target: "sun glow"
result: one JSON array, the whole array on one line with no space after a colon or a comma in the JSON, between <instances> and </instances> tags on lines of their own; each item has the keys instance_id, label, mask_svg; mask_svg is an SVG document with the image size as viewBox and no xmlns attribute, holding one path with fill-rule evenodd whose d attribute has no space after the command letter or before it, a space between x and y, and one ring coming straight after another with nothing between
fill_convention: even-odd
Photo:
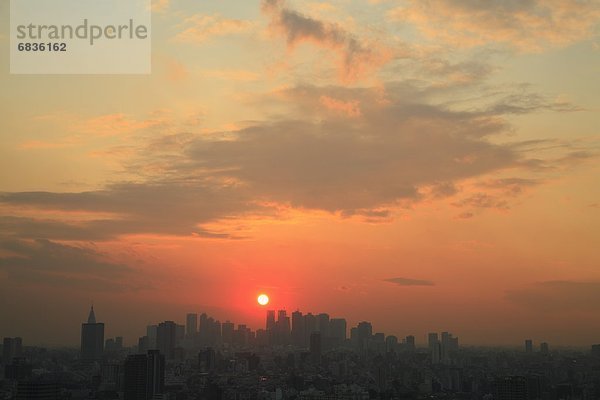
<instances>
[{"instance_id":1,"label":"sun glow","mask_svg":"<svg viewBox=\"0 0 600 400\"><path fill-rule=\"evenodd\" d=\"M267 305L269 302L269 297L265 294L260 294L257 299L258 304L262 305L263 306Z\"/></svg>"}]
</instances>

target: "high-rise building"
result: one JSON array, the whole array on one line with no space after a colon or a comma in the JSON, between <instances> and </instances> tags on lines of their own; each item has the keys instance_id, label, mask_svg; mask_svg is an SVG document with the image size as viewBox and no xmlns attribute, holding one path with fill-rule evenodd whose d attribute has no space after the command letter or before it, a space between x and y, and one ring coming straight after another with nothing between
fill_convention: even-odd
<instances>
[{"instance_id":1,"label":"high-rise building","mask_svg":"<svg viewBox=\"0 0 600 400\"><path fill-rule=\"evenodd\" d=\"M291 328L290 319L287 315L286 310L278 310L278 317L276 325L276 343L283 344L289 344L291 335Z\"/></svg>"},{"instance_id":2,"label":"high-rise building","mask_svg":"<svg viewBox=\"0 0 600 400\"><path fill-rule=\"evenodd\" d=\"M212 372L216 367L216 351L212 348L208 348L203 350L198 354L199 368L200 372Z\"/></svg>"},{"instance_id":3,"label":"high-rise building","mask_svg":"<svg viewBox=\"0 0 600 400\"><path fill-rule=\"evenodd\" d=\"M266 325L266 329L267 331L272 330L275 328L276 321L275 318L275 310L267 310Z\"/></svg>"},{"instance_id":4,"label":"high-rise building","mask_svg":"<svg viewBox=\"0 0 600 400\"><path fill-rule=\"evenodd\" d=\"M310 343L310 335L315 332L317 331L316 318L312 313L307 313L309 314L304 315L305 337L304 345L308 347Z\"/></svg>"},{"instance_id":5,"label":"high-rise building","mask_svg":"<svg viewBox=\"0 0 600 400\"><path fill-rule=\"evenodd\" d=\"M82 324L81 333L81 359L87 361L92 361L101 359L104 351L104 323L97 323L94 310L92 305L87 322Z\"/></svg>"},{"instance_id":6,"label":"high-rise building","mask_svg":"<svg viewBox=\"0 0 600 400\"><path fill-rule=\"evenodd\" d=\"M438 339L438 341L431 343L430 341L431 359L432 363L434 364L438 364L443 361L442 360L442 345L440 341Z\"/></svg>"},{"instance_id":7,"label":"high-rise building","mask_svg":"<svg viewBox=\"0 0 600 400\"><path fill-rule=\"evenodd\" d=\"M532 353L533 351L533 341L531 339L527 339L526 341L525 339L525 352L528 353Z\"/></svg>"},{"instance_id":8,"label":"high-rise building","mask_svg":"<svg viewBox=\"0 0 600 400\"><path fill-rule=\"evenodd\" d=\"M549 352L549 344L546 342L542 342L540 345L540 352L544 354L548 354Z\"/></svg>"},{"instance_id":9,"label":"high-rise building","mask_svg":"<svg viewBox=\"0 0 600 400\"><path fill-rule=\"evenodd\" d=\"M527 380L524 376L511 376L495 380L493 387L494 391L494 399L503 400L526 400L529 398Z\"/></svg>"},{"instance_id":10,"label":"high-rise building","mask_svg":"<svg viewBox=\"0 0 600 400\"><path fill-rule=\"evenodd\" d=\"M453 336L450 332L442 332L441 337L441 358L443 362L450 362L452 357L458 350L458 338Z\"/></svg>"},{"instance_id":11,"label":"high-rise building","mask_svg":"<svg viewBox=\"0 0 600 400\"><path fill-rule=\"evenodd\" d=\"M370 322L363 321L358 324L357 329L358 349L363 350L368 349L369 343L372 337L372 326Z\"/></svg>"},{"instance_id":12,"label":"high-rise building","mask_svg":"<svg viewBox=\"0 0 600 400\"><path fill-rule=\"evenodd\" d=\"M10 364L15 357L21 357L22 353L22 337L16 337L12 338L8 337L3 338L3 343L2 364L6 365Z\"/></svg>"},{"instance_id":13,"label":"high-rise building","mask_svg":"<svg viewBox=\"0 0 600 400\"><path fill-rule=\"evenodd\" d=\"M343 343L346 339L347 324L345 319L341 318L332 318L329 322L329 329L330 337L339 343Z\"/></svg>"},{"instance_id":14,"label":"high-rise building","mask_svg":"<svg viewBox=\"0 0 600 400\"><path fill-rule=\"evenodd\" d=\"M292 326L291 331L292 339L292 343L297 346L304 346L305 328L303 314L299 311L294 311L292 314Z\"/></svg>"},{"instance_id":15,"label":"high-rise building","mask_svg":"<svg viewBox=\"0 0 600 400\"><path fill-rule=\"evenodd\" d=\"M320 333L318 332L313 332L310 336L310 348L309 346L311 356L314 362L318 364L321 360L322 344L322 337Z\"/></svg>"},{"instance_id":16,"label":"high-rise building","mask_svg":"<svg viewBox=\"0 0 600 400\"><path fill-rule=\"evenodd\" d=\"M146 335L148 338L148 349L157 349L157 334L158 326L156 325L148 325L146 329Z\"/></svg>"},{"instance_id":17,"label":"high-rise building","mask_svg":"<svg viewBox=\"0 0 600 400\"><path fill-rule=\"evenodd\" d=\"M175 358L175 349L177 342L177 325L172 321L166 321L158 324L157 335L157 347L160 352L167 360L171 360Z\"/></svg>"},{"instance_id":18,"label":"high-rise building","mask_svg":"<svg viewBox=\"0 0 600 400\"><path fill-rule=\"evenodd\" d=\"M404 341L406 351L414 351L415 349L415 337L412 335L407 335Z\"/></svg>"},{"instance_id":19,"label":"high-rise building","mask_svg":"<svg viewBox=\"0 0 600 400\"><path fill-rule=\"evenodd\" d=\"M386 350L388 352L396 352L398 347L398 339L395 335L390 335L385 338Z\"/></svg>"},{"instance_id":20,"label":"high-rise building","mask_svg":"<svg viewBox=\"0 0 600 400\"><path fill-rule=\"evenodd\" d=\"M222 342L227 344L231 344L233 343L233 339L234 325L233 323L229 321L225 321L222 325Z\"/></svg>"},{"instance_id":21,"label":"high-rise building","mask_svg":"<svg viewBox=\"0 0 600 400\"><path fill-rule=\"evenodd\" d=\"M197 333L198 329L198 315L195 313L188 313L186 316L186 337L191 339L195 337Z\"/></svg>"},{"instance_id":22,"label":"high-rise building","mask_svg":"<svg viewBox=\"0 0 600 400\"><path fill-rule=\"evenodd\" d=\"M330 337L330 318L328 314L324 313L321 313L317 315L317 331L321 333L322 340Z\"/></svg>"},{"instance_id":23,"label":"high-rise building","mask_svg":"<svg viewBox=\"0 0 600 400\"><path fill-rule=\"evenodd\" d=\"M124 364L124 380L123 384L124 394L124 400L151 400L164 392L165 360L163 355L157 350L151 350L146 354L138 354L128 356Z\"/></svg>"},{"instance_id":24,"label":"high-rise building","mask_svg":"<svg viewBox=\"0 0 600 400\"><path fill-rule=\"evenodd\" d=\"M430 351L433 351L433 348L438 341L439 341L437 333L429 333L428 336L428 347Z\"/></svg>"}]
</instances>

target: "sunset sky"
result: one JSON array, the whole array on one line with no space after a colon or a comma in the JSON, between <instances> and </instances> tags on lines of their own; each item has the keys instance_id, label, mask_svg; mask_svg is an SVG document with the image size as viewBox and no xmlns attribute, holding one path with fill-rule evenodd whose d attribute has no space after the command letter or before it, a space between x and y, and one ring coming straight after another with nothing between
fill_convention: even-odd
<instances>
[{"instance_id":1,"label":"sunset sky","mask_svg":"<svg viewBox=\"0 0 600 400\"><path fill-rule=\"evenodd\" d=\"M465 344L520 344L526 337L556 345L589 345L600 340L600 0L301 0L224 1L156 0L152 6L152 75L9 75L8 1L0 4L0 336L22 336L25 344L78 345L81 326L93 301L98 320L106 324L106 337L122 335L129 346L137 343L147 324L172 319L183 324L186 312L206 312L216 318L263 328L265 311L255 301L261 291L272 298L269 307L346 317L351 326L364 319L373 322L374 332L416 336L420 345L428 331L451 331Z\"/></svg>"}]
</instances>

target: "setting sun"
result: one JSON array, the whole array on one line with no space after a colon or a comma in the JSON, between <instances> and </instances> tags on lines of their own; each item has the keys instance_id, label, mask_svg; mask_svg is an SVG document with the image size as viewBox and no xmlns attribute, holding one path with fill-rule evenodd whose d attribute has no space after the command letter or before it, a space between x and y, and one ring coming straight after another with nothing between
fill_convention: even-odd
<instances>
[{"instance_id":1,"label":"setting sun","mask_svg":"<svg viewBox=\"0 0 600 400\"><path fill-rule=\"evenodd\" d=\"M257 299L258 304L259 304L263 306L268 304L269 302L269 297L265 294L260 294Z\"/></svg>"}]
</instances>

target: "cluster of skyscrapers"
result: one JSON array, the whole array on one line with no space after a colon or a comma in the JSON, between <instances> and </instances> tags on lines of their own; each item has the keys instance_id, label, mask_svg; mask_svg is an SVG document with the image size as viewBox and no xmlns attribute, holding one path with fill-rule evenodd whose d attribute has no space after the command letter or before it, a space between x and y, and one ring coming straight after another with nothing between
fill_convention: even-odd
<instances>
[{"instance_id":1,"label":"cluster of skyscrapers","mask_svg":"<svg viewBox=\"0 0 600 400\"><path fill-rule=\"evenodd\" d=\"M372 323L363 321L350 328L344 318L332 318L326 313L303 313L297 310L288 315L287 310L267 310L263 327L256 330L228 321L222 322L205 314L188 313L183 326L171 320L148 326L136 346L124 346L122 337L105 338L104 323L98 322L92 306L86 322L81 325L81 353L65 358L62 348L50 354L34 347L24 348L20 337L4 337L1 364L4 380L11 385L0 385L0 397L13 399L59 400L67 391L72 399L100 398L118 400L210 399L335 398L382 398L445 399L449 393L460 393L462 398L527 399L600 399L600 380L588 372L600 365L600 345L593 345L590 354L567 353L557 359L558 351L551 352L547 343L541 343L536 353L532 339L525 340L524 351L466 348L459 349L459 339L449 332L428 333L426 345L416 348L414 335L400 340L395 336L373 331ZM66 366L77 373L66 376L63 372ZM80 374L86 374L86 381L80 381Z\"/></svg>"}]
</instances>

